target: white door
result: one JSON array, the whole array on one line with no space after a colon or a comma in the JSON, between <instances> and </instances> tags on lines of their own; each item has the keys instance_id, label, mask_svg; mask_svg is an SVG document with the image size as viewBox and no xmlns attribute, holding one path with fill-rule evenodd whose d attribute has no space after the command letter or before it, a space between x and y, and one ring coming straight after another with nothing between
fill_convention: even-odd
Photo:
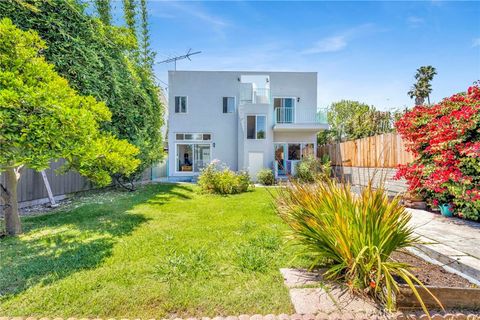
<instances>
[{"instance_id":1,"label":"white door","mask_svg":"<svg viewBox=\"0 0 480 320\"><path fill-rule=\"evenodd\" d=\"M248 157L248 172L252 180L255 181L257 180L257 174L262 168L263 170L264 157L264 153L262 152L249 152Z\"/></svg>"}]
</instances>

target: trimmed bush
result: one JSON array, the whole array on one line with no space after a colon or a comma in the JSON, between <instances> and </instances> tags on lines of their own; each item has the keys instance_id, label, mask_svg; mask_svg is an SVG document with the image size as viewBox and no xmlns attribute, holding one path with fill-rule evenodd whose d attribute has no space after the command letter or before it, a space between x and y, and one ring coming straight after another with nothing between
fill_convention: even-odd
<instances>
[{"instance_id":1,"label":"trimmed bush","mask_svg":"<svg viewBox=\"0 0 480 320\"><path fill-rule=\"evenodd\" d=\"M269 169L263 169L258 172L257 177L258 182L262 184L263 185L272 185L275 183L275 179L273 171Z\"/></svg>"},{"instance_id":2,"label":"trimmed bush","mask_svg":"<svg viewBox=\"0 0 480 320\"><path fill-rule=\"evenodd\" d=\"M329 178L331 173L331 169L330 162L327 158L318 159L312 156L303 159L297 163L296 169L296 173L295 177L303 182L313 183L317 178Z\"/></svg>"},{"instance_id":3,"label":"trimmed bush","mask_svg":"<svg viewBox=\"0 0 480 320\"><path fill-rule=\"evenodd\" d=\"M312 262L311 269L322 263L328 266L325 277L342 281L356 293L367 294L385 304L388 309L394 309L394 297L400 291L396 279L402 278L416 294L414 283L422 285L416 277L411 274L409 265L390 260L391 252L415 245L419 241L409 226L410 214L399 203L399 197L389 201L387 194L382 188L374 189L370 185L361 192L360 196L355 196L348 185L340 184L332 180L323 181L307 184L292 180L290 184L278 191L277 206L280 217L289 225L292 231L292 238L300 249L300 254L309 257ZM422 306L427 313L424 303L420 300Z\"/></svg>"},{"instance_id":4,"label":"trimmed bush","mask_svg":"<svg viewBox=\"0 0 480 320\"><path fill-rule=\"evenodd\" d=\"M236 173L229 169L224 165L219 165L217 161L212 161L201 173L198 180L198 184L203 192L221 194L236 194L246 192L252 184L249 176L247 172L240 172Z\"/></svg>"}]
</instances>

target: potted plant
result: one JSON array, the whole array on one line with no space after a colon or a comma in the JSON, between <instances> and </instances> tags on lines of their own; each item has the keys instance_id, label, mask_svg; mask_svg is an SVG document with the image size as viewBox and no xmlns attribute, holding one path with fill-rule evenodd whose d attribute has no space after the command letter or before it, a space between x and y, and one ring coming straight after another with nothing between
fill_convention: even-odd
<instances>
[{"instance_id":1,"label":"potted plant","mask_svg":"<svg viewBox=\"0 0 480 320\"><path fill-rule=\"evenodd\" d=\"M410 190L404 194L403 199L404 205L411 208L420 209L426 209L426 203L424 200L424 198L418 191L414 190Z\"/></svg>"}]
</instances>

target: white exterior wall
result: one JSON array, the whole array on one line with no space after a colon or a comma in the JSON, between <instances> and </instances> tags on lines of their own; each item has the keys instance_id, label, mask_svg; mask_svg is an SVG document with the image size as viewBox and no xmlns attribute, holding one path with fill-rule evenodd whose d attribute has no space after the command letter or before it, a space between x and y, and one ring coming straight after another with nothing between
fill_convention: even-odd
<instances>
[{"instance_id":1,"label":"white exterior wall","mask_svg":"<svg viewBox=\"0 0 480 320\"><path fill-rule=\"evenodd\" d=\"M176 133L194 133L199 132L212 134L211 159L218 159L226 164L233 170L248 170L248 152L264 152L264 167L272 168L274 157L274 142L301 142L316 143L316 132L312 131L291 132L277 132L273 130L274 120L273 97L291 97L300 98L300 101L295 100L295 116L315 114L317 107L317 74L313 72L289 72L195 71L169 71L169 78L168 110L169 131L168 135L169 149L169 176L193 176L194 172L176 172ZM264 75L269 77L271 99L270 104L239 104L240 84L238 80L242 75ZM267 116L267 125L266 140L254 140L246 139L246 116L253 114L263 114ZM236 97L236 113L223 113L222 97ZM175 96L187 96L187 114L182 114L175 113Z\"/></svg>"}]
</instances>

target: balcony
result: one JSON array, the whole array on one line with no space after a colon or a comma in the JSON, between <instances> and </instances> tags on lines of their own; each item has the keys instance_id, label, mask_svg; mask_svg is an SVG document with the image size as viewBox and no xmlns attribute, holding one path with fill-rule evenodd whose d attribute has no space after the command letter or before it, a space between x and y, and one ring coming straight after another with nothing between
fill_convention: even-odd
<instances>
[{"instance_id":1,"label":"balcony","mask_svg":"<svg viewBox=\"0 0 480 320\"><path fill-rule=\"evenodd\" d=\"M317 131L328 128L326 113L325 109L316 110L312 108L300 108L280 107L276 107L274 111L275 120L274 131Z\"/></svg>"},{"instance_id":2,"label":"balcony","mask_svg":"<svg viewBox=\"0 0 480 320\"><path fill-rule=\"evenodd\" d=\"M241 105L246 104L270 104L270 88L258 88L253 86L252 83L241 83L240 90L240 100L239 102Z\"/></svg>"}]
</instances>

